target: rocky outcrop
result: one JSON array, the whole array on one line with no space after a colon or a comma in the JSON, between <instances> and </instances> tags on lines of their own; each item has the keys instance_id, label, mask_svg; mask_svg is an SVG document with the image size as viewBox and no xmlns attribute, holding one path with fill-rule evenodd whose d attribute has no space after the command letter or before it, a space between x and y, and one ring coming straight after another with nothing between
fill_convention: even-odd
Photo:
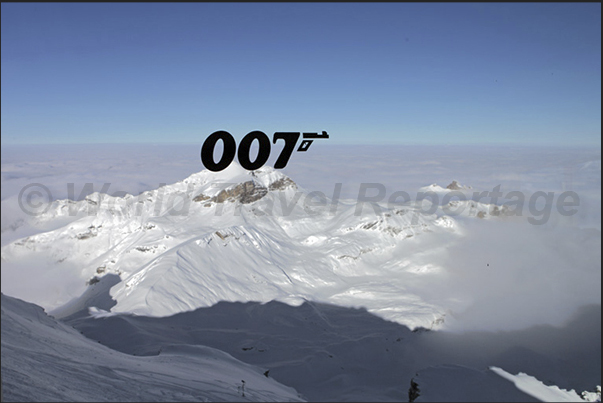
<instances>
[{"instance_id":1,"label":"rocky outcrop","mask_svg":"<svg viewBox=\"0 0 603 403\"><path fill-rule=\"evenodd\" d=\"M453 190L461 190L466 188L461 186L460 185L457 181L453 180L446 188L446 189Z\"/></svg>"},{"instance_id":2,"label":"rocky outcrop","mask_svg":"<svg viewBox=\"0 0 603 403\"><path fill-rule=\"evenodd\" d=\"M280 190L284 190L290 187L294 188L292 189L297 189L297 186L294 181L287 177L283 177L283 178L277 180L270 184L269 189L271 191Z\"/></svg>"},{"instance_id":3,"label":"rocky outcrop","mask_svg":"<svg viewBox=\"0 0 603 403\"><path fill-rule=\"evenodd\" d=\"M216 197L216 202L221 203L225 201L238 201L242 204L248 204L257 201L266 195L268 191L265 187L259 186L254 181L247 181L229 189L222 190Z\"/></svg>"},{"instance_id":4,"label":"rocky outcrop","mask_svg":"<svg viewBox=\"0 0 603 403\"><path fill-rule=\"evenodd\" d=\"M193 201L198 202L202 202L204 201L218 203L223 203L227 201L232 202L239 202L242 204L247 204L252 203L264 197L268 192L267 188L259 185L253 181L246 181L248 182L241 183L231 188L220 191L216 196L212 197L202 194L195 197Z\"/></svg>"},{"instance_id":5,"label":"rocky outcrop","mask_svg":"<svg viewBox=\"0 0 603 403\"><path fill-rule=\"evenodd\" d=\"M192 199L195 202L200 202L205 201L210 199L210 197L203 194L201 194Z\"/></svg>"},{"instance_id":6,"label":"rocky outcrop","mask_svg":"<svg viewBox=\"0 0 603 403\"><path fill-rule=\"evenodd\" d=\"M504 205L500 207L496 205L493 205L491 209L490 214L493 216L504 216L513 215L513 212L510 212L508 206Z\"/></svg>"},{"instance_id":7,"label":"rocky outcrop","mask_svg":"<svg viewBox=\"0 0 603 403\"><path fill-rule=\"evenodd\" d=\"M212 197L202 193L191 199L195 202L206 202L205 206L209 206L213 203L223 203L227 201L232 202L239 202L242 204L250 204L264 197L270 191L282 191L290 188L297 189L296 183L288 177L282 177L270 183L267 187L260 184L254 180L250 180L221 191L216 195Z\"/></svg>"}]
</instances>

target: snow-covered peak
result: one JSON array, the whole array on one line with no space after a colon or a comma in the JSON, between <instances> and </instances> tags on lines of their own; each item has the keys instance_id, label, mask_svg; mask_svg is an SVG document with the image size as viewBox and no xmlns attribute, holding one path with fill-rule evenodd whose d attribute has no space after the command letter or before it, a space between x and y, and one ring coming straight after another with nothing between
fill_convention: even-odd
<instances>
[{"instance_id":1,"label":"snow-covered peak","mask_svg":"<svg viewBox=\"0 0 603 403\"><path fill-rule=\"evenodd\" d=\"M249 171L240 166L237 162L232 162L225 170L218 172L214 172L207 170L203 170L193 174L179 183L190 183L203 186L208 183L227 183L238 184L252 181L264 187L268 188L272 184L280 180L292 180L284 174L270 166L265 166L257 170Z\"/></svg>"},{"instance_id":2,"label":"snow-covered peak","mask_svg":"<svg viewBox=\"0 0 603 403\"><path fill-rule=\"evenodd\" d=\"M472 189L472 186L461 185L457 180L452 180L452 182L445 187L440 186L436 183L431 184L431 185L420 188L420 191L424 192L447 193L453 191L467 191Z\"/></svg>"},{"instance_id":3,"label":"snow-covered peak","mask_svg":"<svg viewBox=\"0 0 603 403\"><path fill-rule=\"evenodd\" d=\"M446 269L442 265L428 262L417 250L428 256L431 252L430 246L440 235L448 239L462 234L453 217L427 213L418 206L367 208L361 211L354 204L332 200L317 202L285 175L269 166L251 172L234 163L222 172L200 171L181 181L136 195L112 196L95 192L81 201L59 200L37 219L52 224L53 230L18 240L2 248L3 278L16 278L28 286L20 288L10 285L14 295L39 304L50 310L79 299L89 287L102 288L106 282L98 281L109 274L120 280L104 290L116 303L110 311L159 316L165 316L225 301L280 301L295 304L308 300L367 307L370 311L412 327L430 327L450 307L439 306L409 291ZM380 281L388 287L376 286Z\"/></svg>"},{"instance_id":4,"label":"snow-covered peak","mask_svg":"<svg viewBox=\"0 0 603 403\"><path fill-rule=\"evenodd\" d=\"M271 167L266 166L254 171L246 171L239 164L233 163L228 168L221 172L216 173L206 170L200 172L192 175L183 181L184 184L191 184L196 185L194 201L199 202L214 202L221 203L225 201L239 202L244 204L248 204L258 200L265 196L270 191L281 191L289 189L297 190L297 186L294 181L285 175Z\"/></svg>"}]
</instances>

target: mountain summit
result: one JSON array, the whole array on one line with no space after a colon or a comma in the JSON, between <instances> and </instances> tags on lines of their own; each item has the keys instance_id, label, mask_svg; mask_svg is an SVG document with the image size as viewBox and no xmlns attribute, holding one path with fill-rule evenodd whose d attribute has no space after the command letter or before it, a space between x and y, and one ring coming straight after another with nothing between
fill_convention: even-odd
<instances>
[{"instance_id":1,"label":"mountain summit","mask_svg":"<svg viewBox=\"0 0 603 403\"><path fill-rule=\"evenodd\" d=\"M81 201L57 200L36 220L51 224L56 229L18 240L2 248L3 284L10 287L14 296L39 304L61 317L85 306L100 316L120 312L154 316L165 316L214 304L220 301L279 301L297 305L309 300L352 306L363 306L385 318L413 327L431 327L441 322L447 307L430 301L428 277L445 270L430 259L432 240L460 236L455 219L441 214L423 214L414 206L366 208L358 215L354 201L322 200L298 187L292 179L269 167L247 172L236 163L221 172L200 171L181 181L139 194L118 197L94 192ZM101 294L109 304L98 304ZM425 296L416 293L416 289L425 289ZM28 286L15 286L19 281Z\"/></svg>"}]
</instances>

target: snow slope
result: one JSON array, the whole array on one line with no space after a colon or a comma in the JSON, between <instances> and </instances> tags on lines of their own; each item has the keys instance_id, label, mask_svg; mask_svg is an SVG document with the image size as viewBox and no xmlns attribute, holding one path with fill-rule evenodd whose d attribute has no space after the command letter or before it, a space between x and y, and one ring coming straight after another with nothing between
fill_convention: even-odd
<instances>
[{"instance_id":1,"label":"snow slope","mask_svg":"<svg viewBox=\"0 0 603 403\"><path fill-rule=\"evenodd\" d=\"M439 268L417 258L416 266L394 257L405 252L399 247L408 242L421 249L414 240L428 232L441 233L446 238L455 227L453 219L421 214L411 207L377 212L367 205L361 215L356 213L356 205L324 200L327 205L321 205L320 198L300 191L292 180L270 168L249 172L235 164L219 174L203 171L175 184L136 196L114 197L95 193L78 202L66 200L55 201L45 214L35 217L38 225L60 222L67 223L59 228L16 241L2 248L2 287L12 295L32 301L52 310L78 297L95 278L110 273L118 274L124 281L114 286L110 294L117 302L112 311L161 316L212 305L219 301L261 301L280 300L299 305L305 299L368 306L395 320L404 320L412 326L430 326L444 311L408 291L409 280L437 272Z\"/></svg>"},{"instance_id":2,"label":"snow slope","mask_svg":"<svg viewBox=\"0 0 603 403\"><path fill-rule=\"evenodd\" d=\"M365 203L362 208L351 200L334 201L299 188L291 179L268 167L250 173L235 164L220 173L201 171L184 180L137 196L94 193L79 201L55 200L44 214L29 219L27 227L43 231L2 246L2 291L38 304L94 340L123 353L161 357L174 353L204 357L208 345L240 360L270 370L270 377L294 388L310 400L405 400L412 377L420 370L454 363L481 372L493 365L515 373L523 372L568 389L583 390L600 383L600 230L561 225L535 226L526 224L525 217L508 217L502 208L471 200L432 207L429 201L399 205ZM599 304L598 319L589 318L585 327L566 321L584 304ZM424 329L503 330L508 332L452 334ZM3 337L3 365L18 379L21 364L9 358L4 365L5 346ZM436 185L422 189L443 195L453 191ZM442 397L443 386L428 389ZM148 395L149 400L166 400L158 395ZM452 216L448 207L464 211ZM19 391L19 382L12 383L11 390ZM66 389L60 392L69 397L75 392ZM72 370L77 384L83 380ZM35 376L44 382L48 374ZM545 324L558 327L532 327Z\"/></svg>"},{"instance_id":3,"label":"snow slope","mask_svg":"<svg viewBox=\"0 0 603 403\"><path fill-rule=\"evenodd\" d=\"M6 296L2 294L2 338L2 376L3 398L7 401L301 401L295 390L280 384L263 374L265 370L240 362L224 352L204 346L164 346L160 354L153 357L138 357L115 351L85 337L78 332L46 315L40 307ZM246 382L242 391L242 381Z\"/></svg>"},{"instance_id":4,"label":"snow slope","mask_svg":"<svg viewBox=\"0 0 603 403\"><path fill-rule=\"evenodd\" d=\"M573 389L569 391L560 388L556 386L548 386L537 379L524 373L520 373L516 375L512 375L500 368L492 367L489 369L504 378L513 382L518 389L536 398L541 401L550 401L561 402L565 401L570 402L580 402L585 401Z\"/></svg>"},{"instance_id":5,"label":"snow slope","mask_svg":"<svg viewBox=\"0 0 603 403\"><path fill-rule=\"evenodd\" d=\"M534 377L523 373L513 375L500 368L493 366L485 370L478 370L473 368L457 365L443 365L427 368L421 371L412 379L409 395L410 401L420 402L439 401L473 402L490 401L504 402L513 401L536 402L571 402L600 401L600 387L595 388L598 392L585 391L580 395L573 390L568 391L553 385L546 385Z\"/></svg>"},{"instance_id":6,"label":"snow slope","mask_svg":"<svg viewBox=\"0 0 603 403\"><path fill-rule=\"evenodd\" d=\"M118 314L95 319L82 312L74 314L68 321L85 335L46 315L40 307L2 295L2 377L6 401L88 400L103 401L275 400L284 401L298 399L295 391L282 385L293 386L303 397L313 401L405 401L416 383L420 390L418 401L530 401L529 397L510 382L485 369L493 365L509 368L528 368L529 373L565 389L589 390L600 381L600 307L588 310L563 329L545 328L507 334L470 334L453 336L444 332L412 331L404 326L383 320L363 310L309 303L294 307L281 303L220 303L214 306L163 318L144 317ZM533 381L530 388L557 390ZM245 399L242 395L241 380L245 380ZM585 396L594 401L596 393Z\"/></svg>"},{"instance_id":7,"label":"snow slope","mask_svg":"<svg viewBox=\"0 0 603 403\"><path fill-rule=\"evenodd\" d=\"M515 373L524 372L565 389L590 390L601 382L600 352L600 307L592 306L561 328L545 326L512 332L481 332L458 334L440 331L411 330L405 326L379 318L365 310L308 302L296 307L273 301L265 304L221 302L213 306L162 318L120 314L88 316L86 311L74 314L64 320L88 337L118 351L139 355L156 355L164 345L209 346L227 352L237 359L270 370L269 375L279 382L294 388L310 401L406 401L413 377L421 385L426 397L439 402L446 396L471 396L478 401L496 400L486 383L476 382L478 373L493 365ZM518 392L514 385L492 373L488 376L510 401L525 401L526 395ZM427 377L430 368L449 365L456 364L473 370L466 372L437 371L438 377ZM475 385L472 390L460 395L462 382Z\"/></svg>"},{"instance_id":8,"label":"snow slope","mask_svg":"<svg viewBox=\"0 0 603 403\"><path fill-rule=\"evenodd\" d=\"M153 316L165 316L212 305L220 301L282 301L296 306L308 300L352 307L364 307L383 318L415 328L453 325L462 312L472 309L476 312L470 326L518 327L568 318L580 304L595 303L601 286L591 280L600 273L600 250L592 247L601 234L573 228L544 232L526 223L524 217L506 217L503 208L469 200L449 202L462 213L450 215L449 205L430 207L428 200L400 205L327 199L317 192L306 192L284 175L268 166L250 173L234 163L222 172L201 171L182 181L137 195L110 196L96 192L79 201L55 200L45 213L32 218L30 225L51 230L11 242L2 248L2 291L52 310L76 301L93 282L110 273L124 281L112 285L110 295L116 302L110 311ZM530 281L521 281L522 293L514 298L522 304L526 319L518 319L513 308L504 315L483 311L484 307L504 307L507 303L498 286L505 283L514 288L517 276L526 276L525 266L531 266ZM551 293L544 287L546 303L539 301L530 309L534 286L552 271L559 273L552 277ZM572 280L576 289L562 296L552 290ZM566 238L585 239L563 248L551 249L549 245L566 242ZM555 303L563 304L562 316L554 309L537 309ZM482 298L496 299L496 304L481 303ZM512 252L518 248L526 249L520 256ZM567 270L569 260L574 273ZM488 322L497 315L496 323Z\"/></svg>"}]
</instances>

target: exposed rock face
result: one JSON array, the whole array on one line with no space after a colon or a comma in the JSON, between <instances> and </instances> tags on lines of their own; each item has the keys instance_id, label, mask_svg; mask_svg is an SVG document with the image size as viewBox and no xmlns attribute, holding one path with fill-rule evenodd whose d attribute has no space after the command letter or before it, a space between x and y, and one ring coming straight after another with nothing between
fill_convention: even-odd
<instances>
[{"instance_id":1,"label":"exposed rock face","mask_svg":"<svg viewBox=\"0 0 603 403\"><path fill-rule=\"evenodd\" d=\"M86 280L86 285L89 286L93 285L99 282L100 282L100 278L96 276L94 276L87 281Z\"/></svg>"},{"instance_id":2,"label":"exposed rock face","mask_svg":"<svg viewBox=\"0 0 603 403\"><path fill-rule=\"evenodd\" d=\"M446 188L452 190L460 190L464 188L462 187L461 187L457 181L453 180Z\"/></svg>"},{"instance_id":3,"label":"exposed rock face","mask_svg":"<svg viewBox=\"0 0 603 403\"><path fill-rule=\"evenodd\" d=\"M252 203L264 197L270 191L282 191L290 188L297 189L296 183L288 177L283 177L271 183L267 187L260 184L254 180L250 180L239 184L230 188L222 190L216 195L212 197L202 193L193 198L193 202L206 202L204 205L208 207L213 203L224 203L225 201L236 202L243 204L247 204ZM251 176L255 176L254 171Z\"/></svg>"},{"instance_id":4,"label":"exposed rock face","mask_svg":"<svg viewBox=\"0 0 603 403\"><path fill-rule=\"evenodd\" d=\"M203 201L211 199L210 198L210 197L203 194L201 194L192 199L195 202L199 202Z\"/></svg>"},{"instance_id":5,"label":"exposed rock face","mask_svg":"<svg viewBox=\"0 0 603 403\"><path fill-rule=\"evenodd\" d=\"M270 184L269 189L270 191L279 190L284 190L289 187L291 187L297 190L297 186L294 181L293 181L287 177L284 177Z\"/></svg>"},{"instance_id":6,"label":"exposed rock face","mask_svg":"<svg viewBox=\"0 0 603 403\"><path fill-rule=\"evenodd\" d=\"M494 216L504 216L513 215L513 212L510 212L508 206L504 205L502 205L499 209L499 206L494 205L489 213Z\"/></svg>"},{"instance_id":7,"label":"exposed rock face","mask_svg":"<svg viewBox=\"0 0 603 403\"><path fill-rule=\"evenodd\" d=\"M247 181L228 189L224 189L215 196L211 198L203 194L197 196L192 200L196 202L206 201L218 203L222 203L226 201L236 202L237 201L243 204L247 204L252 203L264 197L268 193L268 189L262 186L257 185L254 181Z\"/></svg>"},{"instance_id":8,"label":"exposed rock face","mask_svg":"<svg viewBox=\"0 0 603 403\"><path fill-rule=\"evenodd\" d=\"M248 181L235 186L230 189L226 189L220 192L216 197L216 202L221 203L227 200L230 201L238 201L243 204L248 204L257 201L266 195L268 191L265 187L259 186L252 181Z\"/></svg>"}]
</instances>

